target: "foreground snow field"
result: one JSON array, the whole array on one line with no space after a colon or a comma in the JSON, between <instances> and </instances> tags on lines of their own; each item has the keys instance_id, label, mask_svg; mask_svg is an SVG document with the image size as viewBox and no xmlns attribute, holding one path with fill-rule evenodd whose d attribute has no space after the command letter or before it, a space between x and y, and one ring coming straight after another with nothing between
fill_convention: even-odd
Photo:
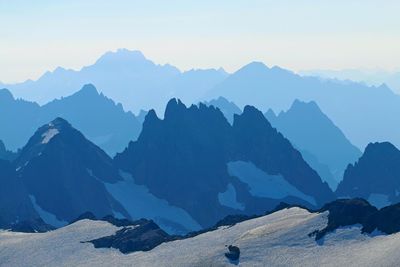
<instances>
[{"instance_id":1,"label":"foreground snow field","mask_svg":"<svg viewBox=\"0 0 400 267\"><path fill-rule=\"evenodd\" d=\"M82 220L73 224L51 232L30 234L9 232L4 231L0 232L0 266L7 266L226 266L232 264L237 264L243 266L396 266L400 260L400 234L370 236L361 234L358 226L339 229L327 235L321 240L317 242L312 238L308 236L309 232L326 227L328 213L311 213L301 208L290 208L265 216L243 222L231 227L222 227L216 230L202 234L192 238L165 243L148 252L137 252L125 255L114 249L95 249L91 243L80 243L104 236L112 235L119 228L103 221ZM241 252L239 263L230 263L224 255L227 250L226 246L231 244L239 247Z\"/></svg>"}]
</instances>

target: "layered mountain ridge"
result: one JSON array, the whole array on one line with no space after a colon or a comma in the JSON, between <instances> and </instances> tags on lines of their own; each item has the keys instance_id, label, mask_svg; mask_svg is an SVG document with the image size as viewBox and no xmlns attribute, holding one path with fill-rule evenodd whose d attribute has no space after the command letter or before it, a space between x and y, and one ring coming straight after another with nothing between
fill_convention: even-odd
<instances>
[{"instance_id":1,"label":"layered mountain ridge","mask_svg":"<svg viewBox=\"0 0 400 267\"><path fill-rule=\"evenodd\" d=\"M81 90L70 96L55 100L42 106L37 104L19 99L15 99L8 90L3 89L0 94L0 123L7 126L0 133L0 139L4 141L10 149L16 150L22 147L33 134L37 128L57 117L62 117L70 122L79 129L93 142L101 147L108 153L112 155L123 150L130 140L134 140L139 135L141 128L141 124L131 112L125 112L121 104L115 104L112 100L97 92L96 88L90 84L86 84Z\"/></svg>"},{"instance_id":2,"label":"layered mountain ridge","mask_svg":"<svg viewBox=\"0 0 400 267\"><path fill-rule=\"evenodd\" d=\"M323 179L327 181L331 188L335 189L338 183L342 180L344 172L348 164L353 163L361 156L361 151L350 142L343 133L321 110L315 102L304 102L295 100L289 110L280 112L277 116L271 109L265 115L272 125L285 135L293 144L296 148L300 150L307 163L317 171Z\"/></svg>"},{"instance_id":3,"label":"layered mountain ridge","mask_svg":"<svg viewBox=\"0 0 400 267\"><path fill-rule=\"evenodd\" d=\"M119 168L132 174L136 182L146 185L153 194L166 200L174 205L182 207L190 213L203 227L210 226L223 216L233 212L258 213L273 208L283 199L289 202L299 202L311 206L317 206L334 197L327 184L323 183L317 173L309 167L302 158L300 153L291 146L290 142L274 129L265 118L261 112L250 106L246 106L243 113L235 116L233 125L230 125L219 109L201 104L187 107L179 100L174 99L168 102L163 121L159 119L153 110L149 111L143 124L143 130L137 141L131 142L126 150L115 157L115 162ZM270 192L269 186L278 186L278 193Z\"/></svg>"}]
</instances>

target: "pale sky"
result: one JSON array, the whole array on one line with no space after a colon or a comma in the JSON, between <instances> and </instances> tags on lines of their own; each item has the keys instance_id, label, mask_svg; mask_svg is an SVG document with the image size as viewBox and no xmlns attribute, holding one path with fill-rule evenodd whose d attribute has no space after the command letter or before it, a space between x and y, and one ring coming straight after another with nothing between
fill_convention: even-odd
<instances>
[{"instance_id":1,"label":"pale sky","mask_svg":"<svg viewBox=\"0 0 400 267\"><path fill-rule=\"evenodd\" d=\"M106 51L124 48L142 51L146 57L160 64L169 63L183 70L198 68L222 67L231 73L252 60L262 61L269 66L277 65L294 70L323 69L374 68L388 70L400 70L400 1L396 0L255 0L204 0L200 1L182 0L155 0L137 1L119 0L105 1L83 0L60 0L56 1L44 0L27 1L17 0L0 0L0 81L9 83L38 78L45 71L54 69L58 66L75 69L91 64Z\"/></svg>"}]
</instances>

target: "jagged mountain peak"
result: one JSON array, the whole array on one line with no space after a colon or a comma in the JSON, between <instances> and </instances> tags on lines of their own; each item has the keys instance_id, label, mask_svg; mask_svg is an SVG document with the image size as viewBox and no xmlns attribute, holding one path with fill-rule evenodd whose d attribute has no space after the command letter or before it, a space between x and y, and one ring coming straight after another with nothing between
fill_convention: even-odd
<instances>
[{"instance_id":1,"label":"jagged mountain peak","mask_svg":"<svg viewBox=\"0 0 400 267\"><path fill-rule=\"evenodd\" d=\"M186 109L186 108L185 104L182 103L180 99L172 98L174 99L169 100L166 107L165 111L164 118L170 118L180 114L182 110Z\"/></svg>"}]
</instances>

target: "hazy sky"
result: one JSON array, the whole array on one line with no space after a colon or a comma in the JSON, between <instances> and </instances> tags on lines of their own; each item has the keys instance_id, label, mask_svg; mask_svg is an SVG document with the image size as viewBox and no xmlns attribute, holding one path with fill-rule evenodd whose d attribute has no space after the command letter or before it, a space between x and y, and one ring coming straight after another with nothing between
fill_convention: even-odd
<instances>
[{"instance_id":1,"label":"hazy sky","mask_svg":"<svg viewBox=\"0 0 400 267\"><path fill-rule=\"evenodd\" d=\"M277 0L273 1L205 0L199 1L181 0L137 1L119 0L105 1L79 0L60 0L56 1L44 0L27 1L17 0L0 0L0 82L14 82L37 77L47 70L52 70L58 66L76 69L92 63L106 51L121 48L140 50L149 58L158 63L170 63L184 70L192 68L222 67L231 72L252 60L264 61L268 66L279 65L293 70L359 68L379 68L389 70L400 69L400 0Z\"/></svg>"}]
</instances>

